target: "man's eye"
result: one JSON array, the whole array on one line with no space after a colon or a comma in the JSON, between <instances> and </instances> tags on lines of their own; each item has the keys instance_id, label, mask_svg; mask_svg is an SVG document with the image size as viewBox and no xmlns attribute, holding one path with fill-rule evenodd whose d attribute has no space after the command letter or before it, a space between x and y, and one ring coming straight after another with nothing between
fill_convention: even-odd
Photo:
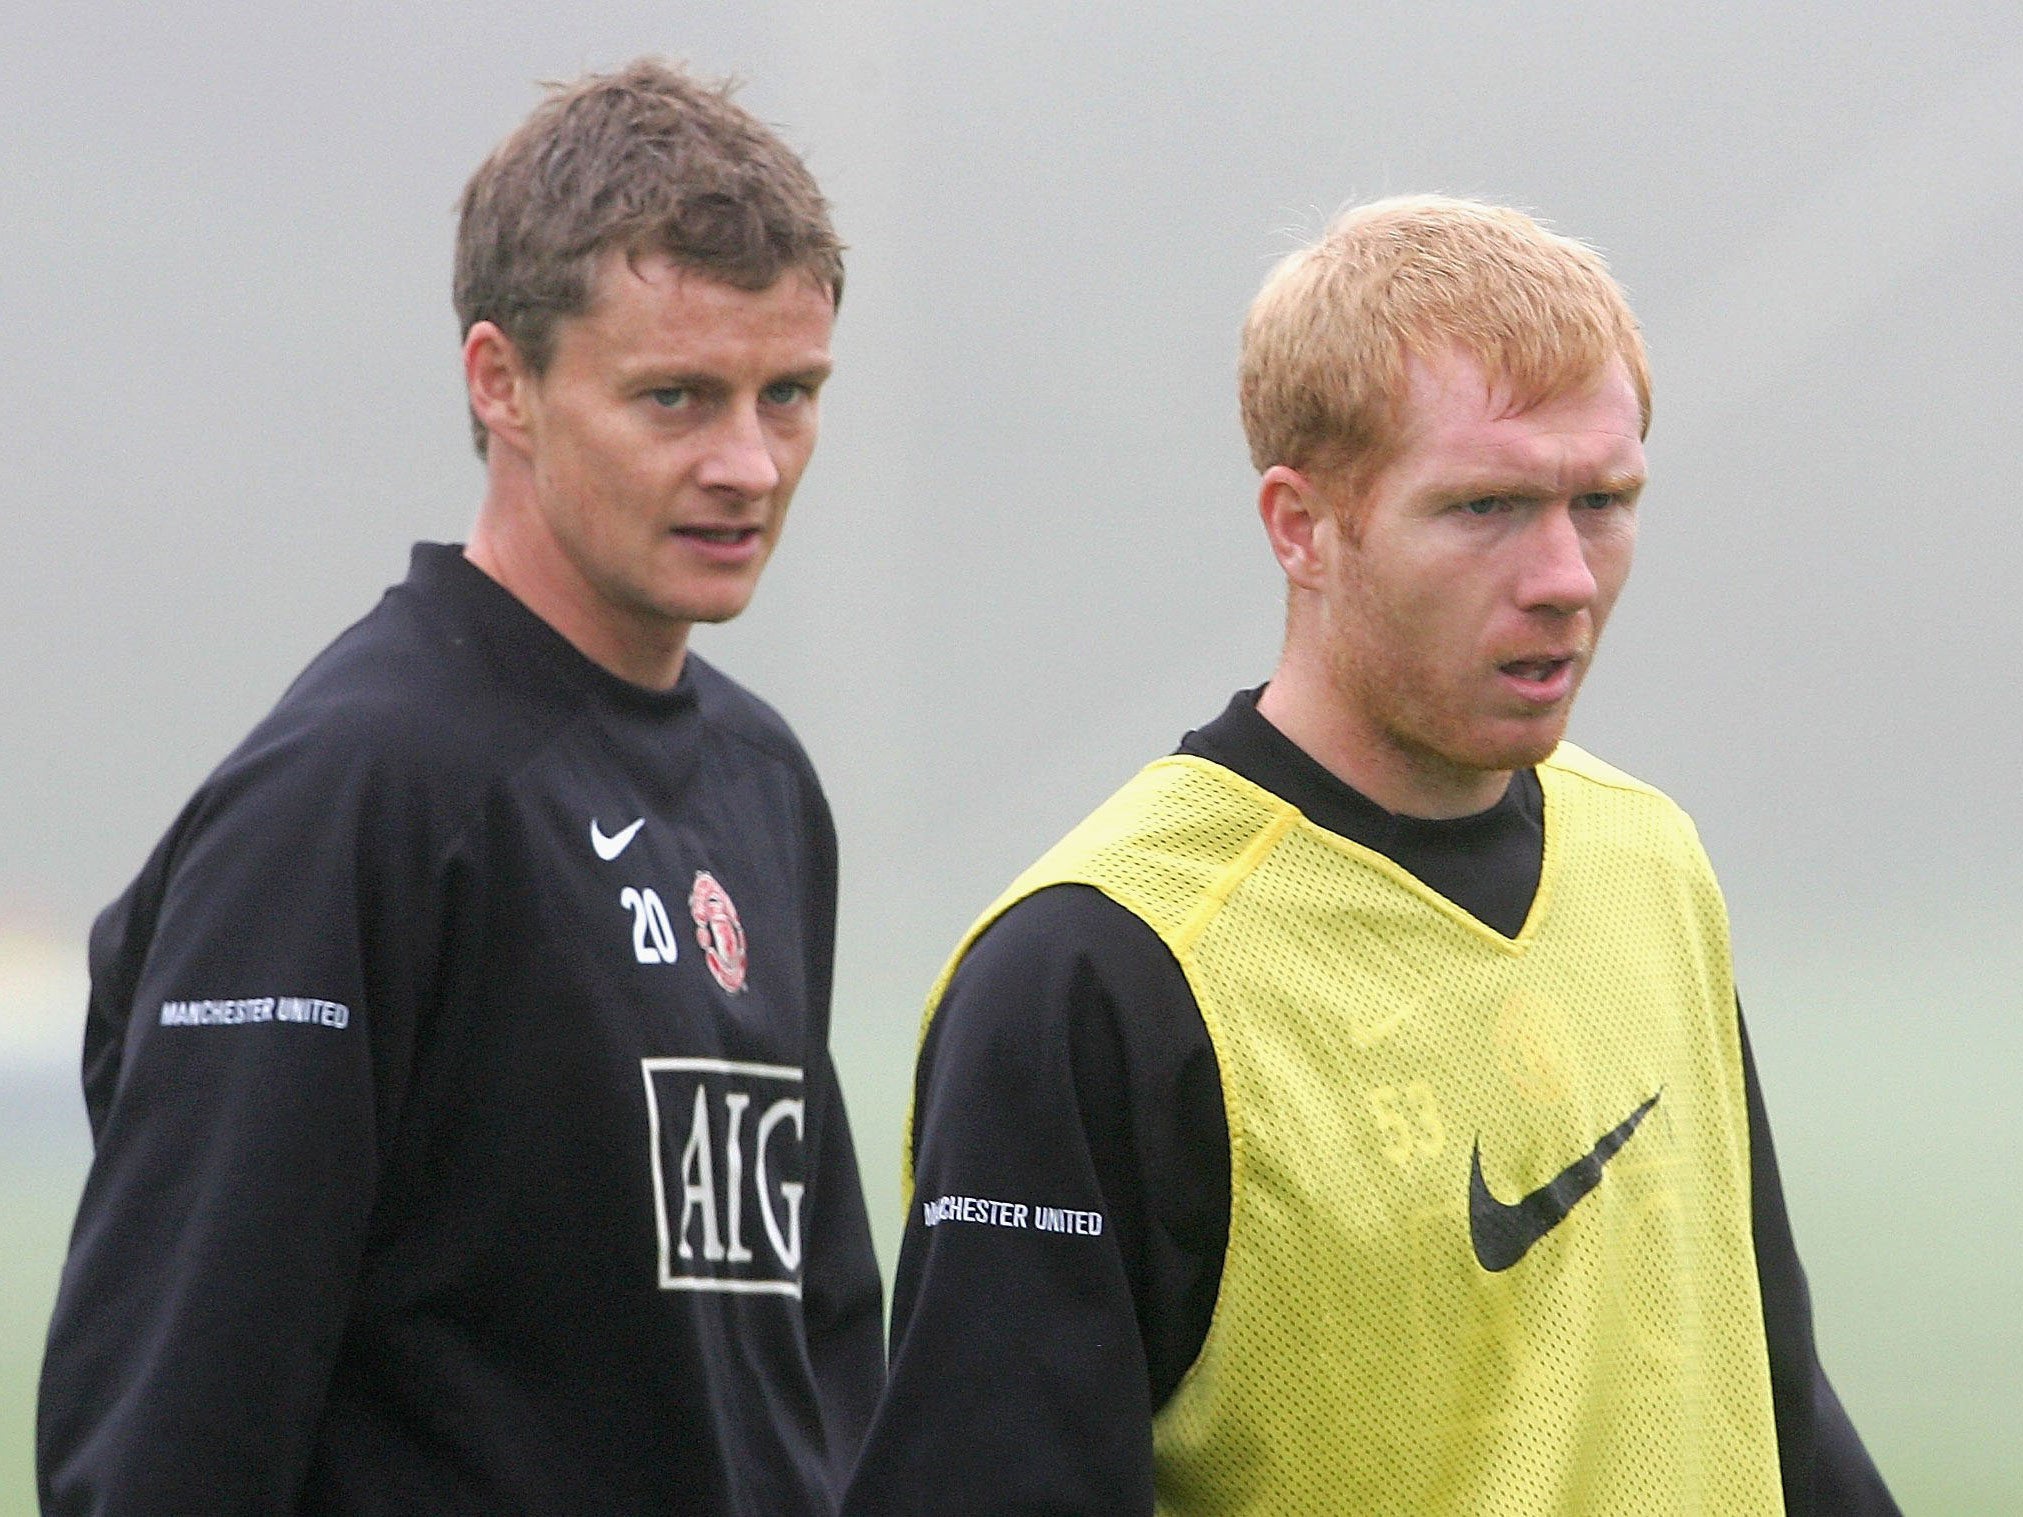
<instances>
[{"instance_id":1,"label":"man's eye","mask_svg":"<svg viewBox=\"0 0 2023 1517\"><path fill-rule=\"evenodd\" d=\"M1486 516L1506 508L1507 502L1503 497L1483 497L1464 502L1462 509L1473 516Z\"/></svg>"},{"instance_id":2,"label":"man's eye","mask_svg":"<svg viewBox=\"0 0 2023 1517\"><path fill-rule=\"evenodd\" d=\"M680 407L689 403L691 392L684 387L669 386L656 388L648 392L648 397L658 406L669 409Z\"/></svg>"},{"instance_id":3,"label":"man's eye","mask_svg":"<svg viewBox=\"0 0 2023 1517\"><path fill-rule=\"evenodd\" d=\"M1574 503L1581 508L1592 510L1603 510L1616 505L1621 497L1612 492L1589 492L1576 498Z\"/></svg>"},{"instance_id":4,"label":"man's eye","mask_svg":"<svg viewBox=\"0 0 2023 1517\"><path fill-rule=\"evenodd\" d=\"M766 387L763 392L763 398L767 404L778 406L790 405L803 398L809 393L807 385L799 381L780 381Z\"/></svg>"}]
</instances>

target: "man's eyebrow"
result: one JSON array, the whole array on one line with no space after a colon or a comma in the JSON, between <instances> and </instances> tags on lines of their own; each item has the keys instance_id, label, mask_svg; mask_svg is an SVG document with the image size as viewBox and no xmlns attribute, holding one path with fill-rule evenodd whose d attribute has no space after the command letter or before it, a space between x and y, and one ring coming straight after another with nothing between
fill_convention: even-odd
<instances>
[{"instance_id":1,"label":"man's eyebrow","mask_svg":"<svg viewBox=\"0 0 2023 1517\"><path fill-rule=\"evenodd\" d=\"M650 382L655 387L713 391L728 390L731 386L720 372L708 369L684 370L644 361L636 365L629 382ZM764 380L761 387L782 382L821 383L831 376L834 365L832 360L825 357L785 368Z\"/></svg>"},{"instance_id":2,"label":"man's eyebrow","mask_svg":"<svg viewBox=\"0 0 2023 1517\"><path fill-rule=\"evenodd\" d=\"M818 384L829 378L834 368L833 360L825 357L784 371L772 382L795 381Z\"/></svg>"},{"instance_id":3,"label":"man's eyebrow","mask_svg":"<svg viewBox=\"0 0 2023 1517\"><path fill-rule=\"evenodd\" d=\"M1465 475L1432 482L1429 493L1460 500L1506 497L1516 499L1551 499L1550 493L1541 491L1535 478L1526 479L1502 472L1486 472L1478 475ZM1647 473L1641 470L1624 469L1607 472L1587 482L1575 494L1629 494L1640 490L1647 482Z\"/></svg>"},{"instance_id":4,"label":"man's eyebrow","mask_svg":"<svg viewBox=\"0 0 2023 1517\"><path fill-rule=\"evenodd\" d=\"M702 369L688 370L647 361L642 361L630 367L626 374L627 383L648 383L657 388L680 388L687 389L724 388L724 382L721 376Z\"/></svg>"}]
</instances>

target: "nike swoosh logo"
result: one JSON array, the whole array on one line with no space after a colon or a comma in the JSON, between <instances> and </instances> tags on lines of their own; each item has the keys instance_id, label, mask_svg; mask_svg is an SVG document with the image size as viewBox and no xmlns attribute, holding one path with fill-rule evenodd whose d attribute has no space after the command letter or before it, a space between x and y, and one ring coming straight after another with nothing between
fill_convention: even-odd
<instances>
[{"instance_id":1,"label":"nike swoosh logo","mask_svg":"<svg viewBox=\"0 0 2023 1517\"><path fill-rule=\"evenodd\" d=\"M1660 1090L1599 1141L1588 1154L1566 1167L1552 1180L1513 1204L1501 1202L1490 1192L1483 1175L1479 1137L1474 1147L1470 1185L1469 1208L1470 1235L1477 1260L1486 1271L1500 1272L1511 1268L1543 1237L1568 1215L1572 1208L1600 1184L1604 1165L1623 1147L1660 1098Z\"/></svg>"},{"instance_id":2,"label":"nike swoosh logo","mask_svg":"<svg viewBox=\"0 0 2023 1517\"><path fill-rule=\"evenodd\" d=\"M593 848L600 859L607 861L615 860L630 843L643 825L644 818L640 817L613 836L603 834L594 818L591 823L591 840Z\"/></svg>"}]
</instances>

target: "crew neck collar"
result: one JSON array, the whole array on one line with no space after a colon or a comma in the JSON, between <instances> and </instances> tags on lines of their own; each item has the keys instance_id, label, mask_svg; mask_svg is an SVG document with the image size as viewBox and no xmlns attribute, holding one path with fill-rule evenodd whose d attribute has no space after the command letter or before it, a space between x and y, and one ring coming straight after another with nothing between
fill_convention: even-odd
<instances>
[{"instance_id":1,"label":"crew neck collar","mask_svg":"<svg viewBox=\"0 0 2023 1517\"><path fill-rule=\"evenodd\" d=\"M1236 692L1220 716L1183 737L1179 751L1226 767L1298 809L1310 822L1387 858L1506 938L1515 938L1524 925L1542 873L1546 819L1542 786L1534 769L1518 770L1501 799L1486 810L1457 818L1425 819L1392 813L1332 773L1266 719L1256 708L1263 687Z\"/></svg>"},{"instance_id":2,"label":"crew neck collar","mask_svg":"<svg viewBox=\"0 0 2023 1517\"><path fill-rule=\"evenodd\" d=\"M663 717L693 706L697 697L696 657L692 649L686 654L677 684L667 690L655 690L626 680L591 660L508 590L465 556L463 545L423 542L413 546L407 583L425 595L440 596L460 609L504 662L537 667L578 695L617 709Z\"/></svg>"}]
</instances>

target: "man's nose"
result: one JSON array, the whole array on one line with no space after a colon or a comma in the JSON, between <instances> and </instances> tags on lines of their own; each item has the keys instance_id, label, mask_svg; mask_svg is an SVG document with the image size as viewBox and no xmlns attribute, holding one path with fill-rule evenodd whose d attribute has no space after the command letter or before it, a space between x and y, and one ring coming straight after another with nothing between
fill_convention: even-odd
<instances>
[{"instance_id":1,"label":"man's nose","mask_svg":"<svg viewBox=\"0 0 2023 1517\"><path fill-rule=\"evenodd\" d=\"M781 476L755 402L743 401L728 405L711 434L709 448L697 472L697 481L706 487L731 491L747 498L756 498L774 490Z\"/></svg>"},{"instance_id":2,"label":"man's nose","mask_svg":"<svg viewBox=\"0 0 2023 1517\"><path fill-rule=\"evenodd\" d=\"M1524 609L1554 610L1568 615L1591 606L1598 587L1588 559L1589 548L1571 503L1557 500L1540 508L1526 535L1526 554L1518 592Z\"/></svg>"}]
</instances>

